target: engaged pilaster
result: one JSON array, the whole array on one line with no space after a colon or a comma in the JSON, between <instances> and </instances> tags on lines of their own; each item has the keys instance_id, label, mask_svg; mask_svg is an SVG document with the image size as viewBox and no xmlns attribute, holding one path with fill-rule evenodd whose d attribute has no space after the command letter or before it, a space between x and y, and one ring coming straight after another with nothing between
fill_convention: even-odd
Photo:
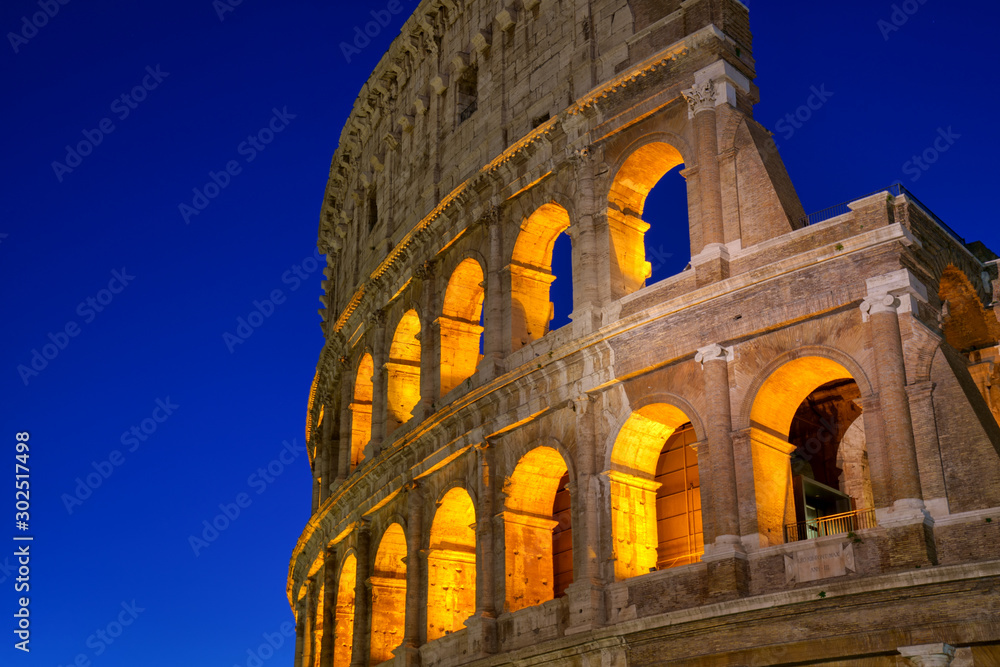
<instances>
[{"instance_id":1,"label":"engaged pilaster","mask_svg":"<svg viewBox=\"0 0 1000 667\"><path fill-rule=\"evenodd\" d=\"M876 508L877 522L889 531L891 543L890 563L895 566L910 566L937 561L932 530L933 521L925 509L921 487L907 384L904 353L900 331L899 312L911 313L917 310L917 300L926 300L926 289L907 269L896 272L868 280L868 295L861 304L864 321L868 322L881 408L883 431L880 478L883 485L887 485L892 506Z\"/></svg>"},{"instance_id":2,"label":"engaged pilaster","mask_svg":"<svg viewBox=\"0 0 1000 667\"><path fill-rule=\"evenodd\" d=\"M374 330L373 353L374 370L373 378L372 415L371 435L370 444L366 447L365 458L370 460L381 450L386 433L386 425L388 417L388 375L386 368L387 356L385 352L386 342L386 315L384 311L377 311L373 316Z\"/></svg>"},{"instance_id":3,"label":"engaged pilaster","mask_svg":"<svg viewBox=\"0 0 1000 667\"><path fill-rule=\"evenodd\" d=\"M705 554L702 559L709 567L709 587L711 595L728 597L747 594L749 573L747 557L740 538L739 509L733 441L729 373L729 362L733 357L733 350L716 344L698 350L695 360L702 365L706 403L709 409L706 419L707 440L711 454L712 524L716 533L714 544L705 544Z\"/></svg>"},{"instance_id":4,"label":"engaged pilaster","mask_svg":"<svg viewBox=\"0 0 1000 667\"><path fill-rule=\"evenodd\" d=\"M355 590L355 609L351 667L368 667L370 646L371 600L369 592L369 581L371 574L371 543L370 526L368 521L362 521L358 528L357 547L357 572Z\"/></svg>"},{"instance_id":5,"label":"engaged pilaster","mask_svg":"<svg viewBox=\"0 0 1000 667\"><path fill-rule=\"evenodd\" d=\"M402 648L404 665L408 667L419 665L419 648L424 642L423 631L427 624L422 621L424 606L421 599L421 584L425 581L424 568L425 559L420 554L421 541L423 526L423 495L417 483L413 483L407 486L407 508L408 512L406 540L407 544L406 569L406 589L404 635Z\"/></svg>"}]
</instances>

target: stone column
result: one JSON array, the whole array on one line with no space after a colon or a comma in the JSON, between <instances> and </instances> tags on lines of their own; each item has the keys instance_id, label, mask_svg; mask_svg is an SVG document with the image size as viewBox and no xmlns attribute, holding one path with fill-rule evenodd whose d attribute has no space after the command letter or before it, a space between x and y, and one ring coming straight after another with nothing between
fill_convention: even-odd
<instances>
[{"instance_id":1,"label":"stone column","mask_svg":"<svg viewBox=\"0 0 1000 667\"><path fill-rule=\"evenodd\" d=\"M708 80L682 92L689 106L689 118L693 119L697 145L697 174L701 212L701 231L702 245L700 249L692 248L692 263L697 273L698 284L704 284L729 277L728 252L726 248L722 208L716 110L717 98L716 81Z\"/></svg>"},{"instance_id":2,"label":"stone column","mask_svg":"<svg viewBox=\"0 0 1000 667\"><path fill-rule=\"evenodd\" d=\"M335 483L339 487L351 473L352 460L351 456L352 442L352 414L350 408L353 396L354 384L350 373L346 372L341 377L341 399L339 408L340 412L340 441L342 445L339 452L338 473Z\"/></svg>"},{"instance_id":3,"label":"stone column","mask_svg":"<svg viewBox=\"0 0 1000 667\"><path fill-rule=\"evenodd\" d=\"M324 416L322 426L322 446L325 453L324 460L324 467L321 473L322 483L320 502L325 502L330 496L335 486L334 482L337 477L337 472L339 465L339 433L337 428L336 411L336 404L332 397L328 395L324 403Z\"/></svg>"},{"instance_id":4,"label":"stone column","mask_svg":"<svg viewBox=\"0 0 1000 667\"><path fill-rule=\"evenodd\" d=\"M700 349L695 359L703 368L705 398L709 411L706 417L707 440L711 456L710 482L713 498L711 523L715 532L715 542L710 545L706 542L703 560L709 567L709 591L711 595L729 597L746 594L749 574L746 553L740 538L739 499L737 488L731 409L730 388L728 367L733 355L733 350L716 344Z\"/></svg>"},{"instance_id":5,"label":"stone column","mask_svg":"<svg viewBox=\"0 0 1000 667\"><path fill-rule=\"evenodd\" d=\"M368 667L370 647L371 600L369 590L369 579L371 575L371 543L370 526L368 521L363 521L358 529L357 546L357 573L355 589L355 610L351 667Z\"/></svg>"},{"instance_id":6,"label":"stone column","mask_svg":"<svg viewBox=\"0 0 1000 667\"><path fill-rule=\"evenodd\" d=\"M421 358L420 381L421 399L414 411L414 416L421 422L434 412L434 406L440 395L440 326L438 321L439 313L437 294L436 263L426 262L417 269L415 275L421 282L422 311L420 340L421 346Z\"/></svg>"},{"instance_id":7,"label":"stone column","mask_svg":"<svg viewBox=\"0 0 1000 667\"><path fill-rule=\"evenodd\" d=\"M303 667L304 649L305 642L306 614L305 603L304 599L299 599L296 603L296 632L294 662L294 667Z\"/></svg>"},{"instance_id":8,"label":"stone column","mask_svg":"<svg viewBox=\"0 0 1000 667\"><path fill-rule=\"evenodd\" d=\"M576 465L577 479L571 482L569 486L573 509L572 513L574 570L574 581L567 589L570 617L566 634L589 631L603 624L604 598L599 559L601 534L599 524L599 503L601 486L595 463L595 434L593 400L590 396L582 395L575 399L573 404L576 417Z\"/></svg>"},{"instance_id":9,"label":"stone column","mask_svg":"<svg viewBox=\"0 0 1000 667\"><path fill-rule=\"evenodd\" d=\"M888 485L888 500L892 501L892 507L876 507L877 524L887 529L890 538L889 559L890 566L913 566L936 562L932 519L925 509L921 488L907 385L904 353L900 331L899 312L911 313L917 310L917 299L926 300L926 290L907 269L868 280L868 295L861 304L863 319L867 322L875 364L874 373L878 386L883 438L880 449L881 482Z\"/></svg>"},{"instance_id":10,"label":"stone column","mask_svg":"<svg viewBox=\"0 0 1000 667\"><path fill-rule=\"evenodd\" d=\"M337 567L338 563L336 547L328 547L325 554L323 569L323 631L321 639L320 656L320 667L333 667L335 648L335 639L337 592Z\"/></svg>"},{"instance_id":11,"label":"stone column","mask_svg":"<svg viewBox=\"0 0 1000 667\"><path fill-rule=\"evenodd\" d=\"M370 442L366 449L365 458L371 461L381 450L386 434L386 425L388 417L388 374L385 367L388 360L386 352L386 313L380 310L375 312L372 317L374 326L373 355L373 369L372 425Z\"/></svg>"},{"instance_id":12,"label":"stone column","mask_svg":"<svg viewBox=\"0 0 1000 667\"><path fill-rule=\"evenodd\" d=\"M601 327L601 316L599 288L600 279L600 259L595 218L597 214L594 167L591 151L585 148L575 152L573 157L576 170L577 190L575 218L569 229L572 241L573 311L569 318L579 327L577 335L584 335Z\"/></svg>"},{"instance_id":13,"label":"stone column","mask_svg":"<svg viewBox=\"0 0 1000 667\"><path fill-rule=\"evenodd\" d=\"M941 643L900 647L897 649L907 662L915 667L948 667L952 662L955 656L955 648L947 644Z\"/></svg>"},{"instance_id":14,"label":"stone column","mask_svg":"<svg viewBox=\"0 0 1000 667\"><path fill-rule=\"evenodd\" d=\"M501 272L504 265L502 235L501 213L499 208L494 208L488 215L486 222L489 240L489 252L485 292L485 306L484 358L480 361L479 369L482 379L487 381L499 375L502 371L502 360L508 347L504 344L503 309L504 292L503 294Z\"/></svg>"},{"instance_id":15,"label":"stone column","mask_svg":"<svg viewBox=\"0 0 1000 667\"><path fill-rule=\"evenodd\" d=\"M478 462L478 468L476 492L478 504L476 508L476 610L474 616L466 621L468 629L470 656L497 653L496 638L495 574L494 543L494 510L493 495L496 482L493 464L493 446L485 441L476 446Z\"/></svg>"},{"instance_id":16,"label":"stone column","mask_svg":"<svg viewBox=\"0 0 1000 667\"><path fill-rule=\"evenodd\" d=\"M317 441L314 448L314 459L312 463L311 470L313 480L312 489L311 513L315 514L320 504L321 492L321 471L323 467L323 463L324 451L321 442Z\"/></svg>"},{"instance_id":17,"label":"stone column","mask_svg":"<svg viewBox=\"0 0 1000 667\"><path fill-rule=\"evenodd\" d=\"M305 628L304 626L302 659L303 667L310 667L314 662L315 626L315 604L316 588L314 578L309 578L306 583L306 592L304 604Z\"/></svg>"},{"instance_id":18,"label":"stone column","mask_svg":"<svg viewBox=\"0 0 1000 667\"><path fill-rule=\"evenodd\" d=\"M406 537L407 549L406 562L406 587L404 633L402 646L404 665L408 666L419 665L419 647L423 645L425 626L421 590L425 580L421 547L423 527L423 495L416 482L407 486L407 507L408 511Z\"/></svg>"}]
</instances>

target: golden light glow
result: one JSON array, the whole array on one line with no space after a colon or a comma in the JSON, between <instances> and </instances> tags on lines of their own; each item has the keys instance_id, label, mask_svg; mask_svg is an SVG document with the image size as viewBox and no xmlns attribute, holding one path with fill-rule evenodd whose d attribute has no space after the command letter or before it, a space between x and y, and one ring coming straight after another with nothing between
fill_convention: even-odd
<instances>
[{"instance_id":1,"label":"golden light glow","mask_svg":"<svg viewBox=\"0 0 1000 667\"><path fill-rule=\"evenodd\" d=\"M335 628L334 665L350 665L352 651L355 608L355 589L356 583L357 561L354 555L350 554L344 560L340 574L337 592L335 618Z\"/></svg>"},{"instance_id":2,"label":"golden light glow","mask_svg":"<svg viewBox=\"0 0 1000 667\"><path fill-rule=\"evenodd\" d=\"M751 411L751 428L750 432L757 514L758 532L772 544L784 543L783 524L795 521L795 515L790 458L795 449L788 441L792 421L800 405L817 388L829 382L853 378L849 371L837 362L824 357L812 356L793 360L783 365L769 376L758 392Z\"/></svg>"},{"instance_id":3,"label":"golden light glow","mask_svg":"<svg viewBox=\"0 0 1000 667\"><path fill-rule=\"evenodd\" d=\"M401 644L404 636L406 585L406 565L404 561L407 553L404 531L398 523L393 523L383 534L376 554L373 573L370 579L372 598L372 611L370 664L374 665L392 659L394 650Z\"/></svg>"},{"instance_id":4,"label":"golden light glow","mask_svg":"<svg viewBox=\"0 0 1000 667\"><path fill-rule=\"evenodd\" d=\"M613 269L612 282L620 289L622 294L628 294L640 289L651 274L651 266L645 259L644 234L650 227L642 218L646 199L649 193L667 172L683 163L683 159L678 150L669 144L658 142L644 145L633 152L618 171L609 194L608 221L616 263Z\"/></svg>"},{"instance_id":5,"label":"golden light glow","mask_svg":"<svg viewBox=\"0 0 1000 667\"><path fill-rule=\"evenodd\" d=\"M442 315L439 319L441 342L441 395L443 396L474 374L480 360L480 340L484 328L480 325L484 296L484 275L481 267L476 260L469 258L461 262L451 276L445 294Z\"/></svg>"},{"instance_id":6,"label":"golden light glow","mask_svg":"<svg viewBox=\"0 0 1000 667\"><path fill-rule=\"evenodd\" d=\"M677 429L690 421L684 412L672 405L659 403L645 406L632 413L620 431L612 451L610 478L613 544L615 552L615 577L619 580L647 573L659 567L684 564L672 550L683 536L685 543L698 541L689 537L700 530L700 490L694 493L682 483L683 494L679 499L658 493L665 480L657 478L665 445ZM692 449L689 459L683 447L680 451L682 465L670 473L680 471L682 476L692 477L687 470L688 461L693 462L696 478L697 462ZM696 506L691 495L699 495ZM683 518L678 510L681 505L684 509ZM675 454L670 464L677 463ZM674 479L670 477L672 491Z\"/></svg>"},{"instance_id":7,"label":"golden light glow","mask_svg":"<svg viewBox=\"0 0 1000 667\"><path fill-rule=\"evenodd\" d=\"M405 423L411 419L413 409L420 401L420 368L421 350L419 336L421 328L419 318L415 310L410 310L404 314L397 327L390 347L389 360L387 364L388 378L388 406L390 417L397 425Z\"/></svg>"},{"instance_id":8,"label":"golden light glow","mask_svg":"<svg viewBox=\"0 0 1000 667\"><path fill-rule=\"evenodd\" d=\"M428 641L462 629L464 621L475 613L476 560L475 510L471 497L463 488L453 488L442 499L431 526L428 571L427 637Z\"/></svg>"},{"instance_id":9,"label":"golden light glow","mask_svg":"<svg viewBox=\"0 0 1000 667\"><path fill-rule=\"evenodd\" d=\"M792 421L800 405L810 393L823 384L836 380L853 379L849 371L837 362L824 357L810 356L793 360L783 365L771 375L760 389L754 401L751 413L751 421L755 426L787 441Z\"/></svg>"},{"instance_id":10,"label":"golden light glow","mask_svg":"<svg viewBox=\"0 0 1000 667\"><path fill-rule=\"evenodd\" d=\"M696 450L692 446L696 441L693 429L689 427L678 430L668 439L661 452L656 467L656 481L660 486L656 493L656 508L658 541L657 552L657 569L665 569L697 562L704 551L701 504L700 479Z\"/></svg>"},{"instance_id":11,"label":"golden light glow","mask_svg":"<svg viewBox=\"0 0 1000 667\"><path fill-rule=\"evenodd\" d=\"M374 366L371 354L365 354L360 362L356 379L352 403L350 407L352 414L351 468L355 468L364 457L364 448L371 439L372 425L372 407Z\"/></svg>"},{"instance_id":12,"label":"golden light glow","mask_svg":"<svg viewBox=\"0 0 1000 667\"><path fill-rule=\"evenodd\" d=\"M549 329L549 324L553 316L553 305L550 301L550 285L556 278L551 272L553 249L557 239L570 225L569 213L559 204L549 203L541 207L522 223L512 256L511 267L512 329L512 350L520 349L524 345L545 335Z\"/></svg>"},{"instance_id":13,"label":"golden light glow","mask_svg":"<svg viewBox=\"0 0 1000 667\"><path fill-rule=\"evenodd\" d=\"M553 517L556 494L562 478L567 473L567 466L559 452L549 447L539 447L527 453L519 462L504 489L507 499L504 513L506 581L506 608L511 612L554 599L553 531L559 523Z\"/></svg>"}]
</instances>

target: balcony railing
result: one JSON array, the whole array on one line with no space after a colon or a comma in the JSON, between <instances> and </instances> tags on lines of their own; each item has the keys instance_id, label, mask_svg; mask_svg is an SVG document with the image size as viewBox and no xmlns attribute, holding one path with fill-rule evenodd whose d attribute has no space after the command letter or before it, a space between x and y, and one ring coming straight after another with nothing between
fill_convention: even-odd
<instances>
[{"instance_id":1,"label":"balcony railing","mask_svg":"<svg viewBox=\"0 0 1000 667\"><path fill-rule=\"evenodd\" d=\"M863 509L844 513L822 517L814 520L786 524L784 530L786 543L801 540L819 537L846 534L860 530L876 527L875 509Z\"/></svg>"},{"instance_id":2,"label":"balcony railing","mask_svg":"<svg viewBox=\"0 0 1000 667\"><path fill-rule=\"evenodd\" d=\"M896 196L904 195L911 201L926 212L929 217L940 227L953 238L964 246L966 245L966 240L946 224L904 186L900 183L895 183L886 188L881 189L863 196L854 198L853 200L835 205L809 215L800 220L800 226L806 226L813 225L850 212L850 203L883 192Z\"/></svg>"}]
</instances>

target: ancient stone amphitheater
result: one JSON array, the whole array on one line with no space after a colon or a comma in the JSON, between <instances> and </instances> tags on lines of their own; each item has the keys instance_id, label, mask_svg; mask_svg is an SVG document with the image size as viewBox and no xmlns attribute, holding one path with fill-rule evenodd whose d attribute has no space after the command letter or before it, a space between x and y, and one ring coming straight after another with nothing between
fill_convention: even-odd
<instances>
[{"instance_id":1,"label":"ancient stone amphitheater","mask_svg":"<svg viewBox=\"0 0 1000 667\"><path fill-rule=\"evenodd\" d=\"M762 665L1000 665L1000 333L996 255L980 244L968 244L899 185L807 217L767 130L752 118L757 96L748 7L738 0L422 0L361 90L333 158L320 222L319 247L328 257L322 314L326 339L310 398L307 429L314 480L313 513L292 555L287 592L298 623L296 667L339 665ZM652 281L643 214L648 193L675 168L686 182L691 265L675 275ZM569 323L550 331L554 246L562 233L571 237L572 310Z\"/></svg>"}]
</instances>

